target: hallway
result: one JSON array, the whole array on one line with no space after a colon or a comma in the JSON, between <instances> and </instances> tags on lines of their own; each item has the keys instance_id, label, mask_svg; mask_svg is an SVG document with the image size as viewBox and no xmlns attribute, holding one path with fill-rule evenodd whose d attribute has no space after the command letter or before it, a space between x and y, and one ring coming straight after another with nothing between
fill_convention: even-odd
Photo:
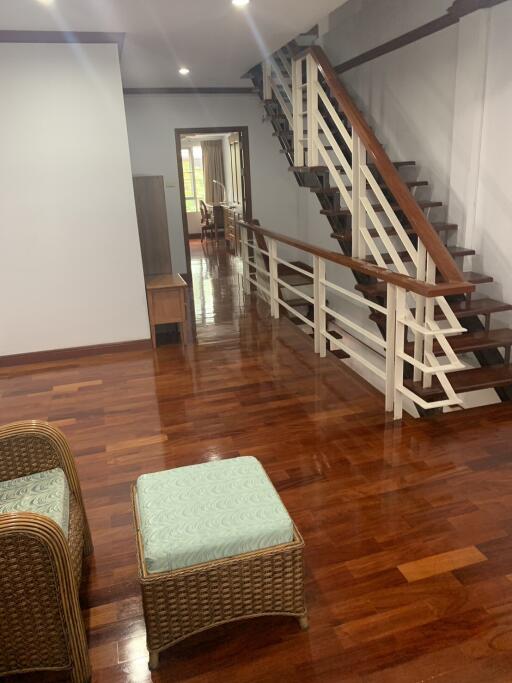
<instances>
[{"instance_id":1,"label":"hallway","mask_svg":"<svg viewBox=\"0 0 512 683\"><path fill-rule=\"evenodd\" d=\"M135 683L181 681L192 683L388 683L433 680L444 683L509 682L512 678L512 423L510 406L504 404L480 410L394 424L385 419L382 398L332 357L321 360L313 354L312 342L286 320L270 321L265 305L242 296L239 280L239 263L221 248L192 243L192 268L198 343L182 351L180 345L0 369L1 423L30 418L49 420L62 428L74 449L96 549L82 594L95 683ZM185 642L162 654L160 672L148 672L130 505L130 485L142 473L243 454L259 457L305 539L309 631L301 632L293 618L263 618L219 628ZM62 681L60 675L35 675L11 681Z\"/></svg>"}]
</instances>

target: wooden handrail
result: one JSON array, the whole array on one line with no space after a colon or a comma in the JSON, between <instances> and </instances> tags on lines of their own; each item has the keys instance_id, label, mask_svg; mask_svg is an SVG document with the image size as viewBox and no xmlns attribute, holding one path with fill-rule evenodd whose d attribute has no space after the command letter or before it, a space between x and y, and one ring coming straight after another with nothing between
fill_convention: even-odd
<instances>
[{"instance_id":1,"label":"wooden handrail","mask_svg":"<svg viewBox=\"0 0 512 683\"><path fill-rule=\"evenodd\" d=\"M293 247L363 274L393 284L406 290L424 296L428 298L468 293L474 291L475 285L464 281L433 284L417 280L413 278L372 264L360 259L355 259L272 231L255 224L244 221L238 221L240 225L252 231L258 236L268 237L287 245Z\"/></svg>"},{"instance_id":2,"label":"wooden handrail","mask_svg":"<svg viewBox=\"0 0 512 683\"><path fill-rule=\"evenodd\" d=\"M438 234L432 226L380 143L343 85L322 48L315 46L311 46L295 58L300 59L309 54L314 58L330 90L332 95L348 118L353 128L359 136L373 162L409 223L411 227L421 240L436 266L448 283L457 283L466 284L460 270Z\"/></svg>"}]
</instances>

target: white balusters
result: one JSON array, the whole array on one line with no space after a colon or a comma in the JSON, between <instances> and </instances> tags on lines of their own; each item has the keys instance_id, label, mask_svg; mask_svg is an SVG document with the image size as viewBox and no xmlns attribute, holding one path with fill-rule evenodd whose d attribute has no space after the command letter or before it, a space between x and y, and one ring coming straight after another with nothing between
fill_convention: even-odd
<instances>
[{"instance_id":1,"label":"white balusters","mask_svg":"<svg viewBox=\"0 0 512 683\"><path fill-rule=\"evenodd\" d=\"M294 166L305 166L305 152L303 139L304 135L304 125L305 119L303 109L303 83L302 72L303 60L295 60L292 66L292 77L293 117Z\"/></svg>"},{"instance_id":2,"label":"white balusters","mask_svg":"<svg viewBox=\"0 0 512 683\"><path fill-rule=\"evenodd\" d=\"M266 101L272 99L272 86L271 67L270 62L267 60L262 63L263 85L263 99Z\"/></svg>"},{"instance_id":3,"label":"white balusters","mask_svg":"<svg viewBox=\"0 0 512 683\"><path fill-rule=\"evenodd\" d=\"M395 274L392 281L387 282L386 305L381 305L327 279L326 263L329 259L339 268L357 269L357 261L341 265L338 254L327 252L324 258L301 242L298 248L292 239L294 248L302 249L304 260L312 260L312 268L285 259L279 252L280 243L289 244L291 239L272 233L266 236L268 250L263 249L254 237L255 232L266 233L264 229L254 226L249 230L241 223L241 250L243 261L244 292L250 293L250 284L254 285L256 293L270 305L271 317L278 318L282 307L313 332L315 353L325 358L328 342L332 350L340 349L382 382L386 411L393 411L395 419L402 419L405 397L424 409L460 405L461 401L456 395L446 374L463 367L448 343L447 337L465 331L459 324L444 297L414 295L416 308L423 297L425 301L425 313L420 317L413 316L407 300L408 293L406 288L409 281L421 284L421 281ZM426 387L435 376L447 397L427 402L404 384L406 363L417 370ZM353 317L352 307L342 305L347 301L384 316L386 333L385 338L360 323L360 319ZM279 272L279 264L286 265L286 271L300 274L307 282L307 291L303 285L290 284ZM297 310L297 302L292 306L285 296L287 292L303 302L303 306L313 311L313 319ZM435 319L434 311L436 306L443 312L450 326L441 328ZM414 341L414 356L407 351L408 331L412 331ZM433 263L426 263L425 277L432 278L435 272ZM341 338L332 334L332 323L345 333ZM434 350L434 342L439 346L444 355L440 362ZM328 296L338 300L338 307L326 302ZM403 278L404 287L394 283L397 277ZM382 269L382 278L386 279L386 270ZM264 257L269 260L266 270ZM425 350L420 356L418 349Z\"/></svg>"},{"instance_id":4,"label":"white balusters","mask_svg":"<svg viewBox=\"0 0 512 683\"><path fill-rule=\"evenodd\" d=\"M318 96L317 92L318 82L318 68L316 63L312 56L308 55L306 60L307 76L307 139L308 143L307 162L307 166L318 166L319 161L318 152L318 123L316 114L318 109Z\"/></svg>"}]
</instances>

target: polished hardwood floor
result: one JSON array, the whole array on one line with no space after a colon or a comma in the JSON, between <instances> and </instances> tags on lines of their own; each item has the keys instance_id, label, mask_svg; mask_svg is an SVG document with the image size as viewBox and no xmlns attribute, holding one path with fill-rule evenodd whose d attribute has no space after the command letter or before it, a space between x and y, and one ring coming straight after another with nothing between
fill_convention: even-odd
<instances>
[{"instance_id":1,"label":"polished hardwood floor","mask_svg":"<svg viewBox=\"0 0 512 683\"><path fill-rule=\"evenodd\" d=\"M282 683L418 683L422 681L465 683L512 681L512 408L506 404L422 420L407 418L398 426L385 418L382 399L333 357L322 360L313 355L312 342L286 320L272 322L264 305L243 297L240 291L238 265L222 248L205 253L196 241L192 246L197 344L183 351L179 344L160 346L157 351L127 352L0 369L1 421L44 418L61 427L74 448L96 548L82 594L95 682ZM141 473L242 454L256 456L263 463L305 539L310 630L302 632L293 618L262 618L212 630L163 653L159 673L148 672L130 505L130 485ZM24 681L62 680L62 676L35 675L11 680Z\"/></svg>"}]
</instances>

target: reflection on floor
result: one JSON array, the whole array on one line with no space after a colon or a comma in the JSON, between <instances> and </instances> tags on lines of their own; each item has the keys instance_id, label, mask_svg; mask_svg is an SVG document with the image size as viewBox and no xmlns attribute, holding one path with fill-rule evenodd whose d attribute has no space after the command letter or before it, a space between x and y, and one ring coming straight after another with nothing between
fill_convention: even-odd
<instances>
[{"instance_id":1,"label":"reflection on floor","mask_svg":"<svg viewBox=\"0 0 512 683\"><path fill-rule=\"evenodd\" d=\"M227 250L225 244L221 241L218 246L211 240L204 241L194 240L190 242L194 302L197 331L197 341L201 344L217 340L225 336L230 337L239 333L239 322L244 310L244 300L241 285L241 278L242 270L241 261L232 257Z\"/></svg>"},{"instance_id":2,"label":"reflection on floor","mask_svg":"<svg viewBox=\"0 0 512 683\"><path fill-rule=\"evenodd\" d=\"M27 418L48 419L62 427L74 447L96 548L83 597L95 683L136 683L178 681L190 683L354 683L477 682L510 683L512 675L512 416L508 405L395 425L385 421L382 399L332 357L322 360L313 355L312 342L287 321L271 322L265 308L240 294L237 263L224 250L192 245L198 344L183 352L179 345L162 346L156 351L121 353L0 370L0 402L3 422ZM292 618L259 619L207 632L163 654L160 672L148 672L130 507L130 485L140 473L238 455L254 455L262 461L305 538L310 629L302 633ZM13 681L65 680L62 675L35 675Z\"/></svg>"}]
</instances>

